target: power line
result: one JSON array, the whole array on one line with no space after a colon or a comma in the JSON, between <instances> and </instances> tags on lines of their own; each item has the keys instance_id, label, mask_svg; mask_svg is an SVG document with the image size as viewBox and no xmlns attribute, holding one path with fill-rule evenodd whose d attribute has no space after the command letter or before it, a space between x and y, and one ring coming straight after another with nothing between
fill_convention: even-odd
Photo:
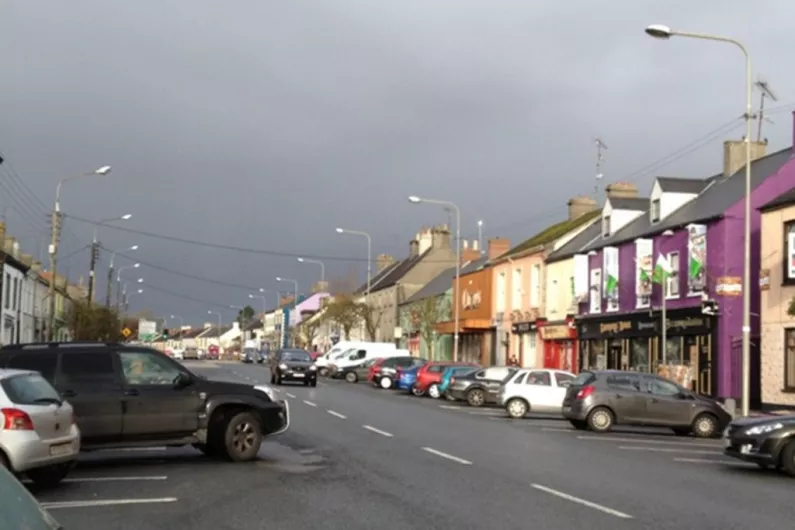
<instances>
[{"instance_id":1,"label":"power line","mask_svg":"<svg viewBox=\"0 0 795 530\"><path fill-rule=\"evenodd\" d=\"M145 292L150 290L188 301L189 301L206 306L231 310L230 306L227 304L221 304L216 301L210 301L175 292L146 282L141 288Z\"/></svg>"}]
</instances>

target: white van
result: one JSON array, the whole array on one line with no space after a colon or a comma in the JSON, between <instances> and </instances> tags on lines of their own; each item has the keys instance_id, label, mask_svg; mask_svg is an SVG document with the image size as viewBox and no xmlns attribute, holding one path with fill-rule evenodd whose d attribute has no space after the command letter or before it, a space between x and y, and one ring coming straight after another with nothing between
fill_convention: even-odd
<instances>
[{"instance_id":1,"label":"white van","mask_svg":"<svg viewBox=\"0 0 795 530\"><path fill-rule=\"evenodd\" d=\"M406 355L406 350L397 349L394 344L384 343L370 343L351 348L330 363L336 367L336 371L339 372L349 367L359 365L375 358L386 358Z\"/></svg>"},{"instance_id":2,"label":"white van","mask_svg":"<svg viewBox=\"0 0 795 530\"><path fill-rule=\"evenodd\" d=\"M328 366L337 360L350 349L361 347L365 347L374 344L383 346L388 348L395 349L395 345L391 343L377 343L361 341L340 341L331 348L324 354L322 356L318 357L315 363L321 376L327 375L328 371Z\"/></svg>"}]
</instances>

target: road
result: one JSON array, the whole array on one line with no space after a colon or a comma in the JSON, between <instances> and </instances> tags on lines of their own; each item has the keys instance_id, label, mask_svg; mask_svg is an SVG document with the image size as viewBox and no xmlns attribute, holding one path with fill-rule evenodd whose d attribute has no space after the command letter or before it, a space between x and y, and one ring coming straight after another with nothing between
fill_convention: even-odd
<instances>
[{"instance_id":1,"label":"road","mask_svg":"<svg viewBox=\"0 0 795 530\"><path fill-rule=\"evenodd\" d=\"M292 430L263 444L258 463L238 464L211 461L190 448L119 451L86 455L68 483L52 491L33 491L68 530L240 529L275 528L282 530L337 529L351 530L378 528L384 530L493 528L542 530L587 527L591 530L698 528L702 530L789 528L795 518L791 479L722 458L719 441L676 438L665 431L621 429L605 436L571 430L567 423L550 417L508 421L500 410L475 410L440 401L406 396L346 382L321 381L317 388L278 386L280 397L291 401ZM256 384L269 381L266 368L232 363L198 363L190 366L208 377Z\"/></svg>"}]
</instances>

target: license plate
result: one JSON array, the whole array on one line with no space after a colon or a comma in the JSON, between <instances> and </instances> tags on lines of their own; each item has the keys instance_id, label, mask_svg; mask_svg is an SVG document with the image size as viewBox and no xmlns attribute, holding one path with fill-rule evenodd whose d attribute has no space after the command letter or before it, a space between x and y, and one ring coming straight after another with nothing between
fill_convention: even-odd
<instances>
[{"instance_id":1,"label":"license plate","mask_svg":"<svg viewBox=\"0 0 795 530\"><path fill-rule=\"evenodd\" d=\"M49 449L50 456L61 456L68 455L73 453L73 447L71 443L65 443L67 444L62 444L50 446L50 451Z\"/></svg>"},{"instance_id":2,"label":"license plate","mask_svg":"<svg viewBox=\"0 0 795 530\"><path fill-rule=\"evenodd\" d=\"M293 373L293 376L297 378L303 378L304 376L304 374L302 373Z\"/></svg>"}]
</instances>

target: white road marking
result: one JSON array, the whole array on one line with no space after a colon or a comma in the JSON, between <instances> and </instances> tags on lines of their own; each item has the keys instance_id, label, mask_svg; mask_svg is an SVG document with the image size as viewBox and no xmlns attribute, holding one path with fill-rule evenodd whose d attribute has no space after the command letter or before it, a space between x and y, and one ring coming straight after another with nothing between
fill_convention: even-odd
<instances>
[{"instance_id":1,"label":"white road marking","mask_svg":"<svg viewBox=\"0 0 795 530\"><path fill-rule=\"evenodd\" d=\"M577 430L575 429L560 428L554 427L541 427L540 431L541 429L542 431L555 432L573 432Z\"/></svg>"},{"instance_id":2,"label":"white road marking","mask_svg":"<svg viewBox=\"0 0 795 530\"><path fill-rule=\"evenodd\" d=\"M605 441L618 442L626 442L646 444L682 446L686 446L708 448L711 446L717 447L717 445L703 442L699 443L695 442L666 441L662 440L650 440L634 438L627 438L603 436L579 436L576 438L583 440Z\"/></svg>"},{"instance_id":3,"label":"white road marking","mask_svg":"<svg viewBox=\"0 0 795 530\"><path fill-rule=\"evenodd\" d=\"M164 446L157 446L155 447L139 447L117 448L100 449L96 452L151 452L164 451L168 448Z\"/></svg>"},{"instance_id":4,"label":"white road marking","mask_svg":"<svg viewBox=\"0 0 795 530\"><path fill-rule=\"evenodd\" d=\"M696 450L686 449L664 448L648 447L626 446L619 446L619 449L624 450L651 451L652 452L679 453L702 454L722 454L717 451Z\"/></svg>"},{"instance_id":5,"label":"white road marking","mask_svg":"<svg viewBox=\"0 0 795 530\"><path fill-rule=\"evenodd\" d=\"M286 392L285 395L290 398L296 398L296 396L290 393Z\"/></svg>"},{"instance_id":6,"label":"white road marking","mask_svg":"<svg viewBox=\"0 0 795 530\"><path fill-rule=\"evenodd\" d=\"M423 450L427 452L446 459L465 465L472 465L472 462L438 450L428 447L422 447Z\"/></svg>"},{"instance_id":7,"label":"white road marking","mask_svg":"<svg viewBox=\"0 0 795 530\"><path fill-rule=\"evenodd\" d=\"M449 410L459 410L463 408L462 406L441 405L440 405L439 404L439 408ZM414 397L412 396L407 396L410 397Z\"/></svg>"},{"instance_id":8,"label":"white road marking","mask_svg":"<svg viewBox=\"0 0 795 530\"><path fill-rule=\"evenodd\" d=\"M165 497L163 498L141 499L119 499L97 500L75 501L53 502L41 502L40 507L47 509L53 509L76 508L126 505L145 504L168 503L173 503L179 500L173 497Z\"/></svg>"},{"instance_id":9,"label":"white road marking","mask_svg":"<svg viewBox=\"0 0 795 530\"><path fill-rule=\"evenodd\" d=\"M393 435L392 434L382 430L376 428L369 425L363 425L362 427L365 429L380 435L387 437L393 437Z\"/></svg>"},{"instance_id":10,"label":"white road marking","mask_svg":"<svg viewBox=\"0 0 795 530\"><path fill-rule=\"evenodd\" d=\"M693 458L673 458L674 461L686 463L718 464L727 465L755 466L755 464L740 461L718 460L711 459Z\"/></svg>"},{"instance_id":11,"label":"white road marking","mask_svg":"<svg viewBox=\"0 0 795 530\"><path fill-rule=\"evenodd\" d=\"M307 405L311 407L315 407L318 405L315 403L307 400L303 400L303 402Z\"/></svg>"},{"instance_id":12,"label":"white road marking","mask_svg":"<svg viewBox=\"0 0 795 530\"><path fill-rule=\"evenodd\" d=\"M333 410L327 410L328 414L329 414L338 418L342 419L346 419L348 417L346 416Z\"/></svg>"},{"instance_id":13,"label":"white road marking","mask_svg":"<svg viewBox=\"0 0 795 530\"><path fill-rule=\"evenodd\" d=\"M630 515L597 503L592 502L539 484L531 484L532 487L539 490L561 498L602 512L614 516L625 519L630 519L634 518Z\"/></svg>"},{"instance_id":14,"label":"white road marking","mask_svg":"<svg viewBox=\"0 0 795 530\"><path fill-rule=\"evenodd\" d=\"M61 481L64 483L90 483L109 482L144 481L162 481L167 480L168 476L121 476L117 477L92 477L70 478L66 478ZM27 479L22 482L28 484L33 482Z\"/></svg>"}]
</instances>

